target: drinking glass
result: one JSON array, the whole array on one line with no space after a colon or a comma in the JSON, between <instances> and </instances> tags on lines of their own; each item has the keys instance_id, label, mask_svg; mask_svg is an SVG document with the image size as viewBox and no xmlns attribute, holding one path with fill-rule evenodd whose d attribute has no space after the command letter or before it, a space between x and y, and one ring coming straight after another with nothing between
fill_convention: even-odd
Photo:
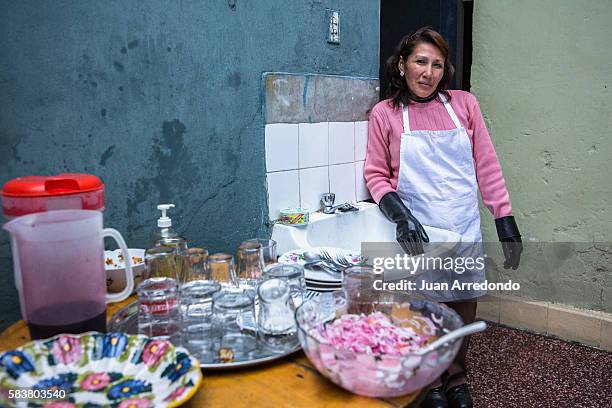
<instances>
[{"instance_id":1,"label":"drinking glass","mask_svg":"<svg viewBox=\"0 0 612 408\"><path fill-rule=\"evenodd\" d=\"M207 260L208 256L208 251L202 248L197 248L189 248L182 251L179 256L180 273L179 274L179 282L182 284L193 281L202 280L210 280L210 273L209 273Z\"/></svg>"},{"instance_id":2,"label":"drinking glass","mask_svg":"<svg viewBox=\"0 0 612 408\"><path fill-rule=\"evenodd\" d=\"M246 288L255 291L256 286L262 275L264 265L262 253L260 244L255 242L248 242L244 241L238 248L236 258L237 265L236 272L239 287Z\"/></svg>"},{"instance_id":3,"label":"drinking glass","mask_svg":"<svg viewBox=\"0 0 612 408\"><path fill-rule=\"evenodd\" d=\"M148 336L170 340L174 340L178 338L179 334L181 319L179 299L179 288L176 280L165 277L156 277L147 279L139 285L137 292L139 308L138 317L138 333Z\"/></svg>"},{"instance_id":4,"label":"drinking glass","mask_svg":"<svg viewBox=\"0 0 612 408\"><path fill-rule=\"evenodd\" d=\"M259 243L261 246L261 250L263 257L263 259L265 266L272 264L277 262L277 242L271 239L259 238L253 238L255 239L250 239L245 242L250 242Z\"/></svg>"},{"instance_id":5,"label":"drinking glass","mask_svg":"<svg viewBox=\"0 0 612 408\"><path fill-rule=\"evenodd\" d=\"M157 247L150 248L145 251L145 278L157 278L164 277L174 279L178 279L176 264L175 248L163 246L155 246Z\"/></svg>"},{"instance_id":6,"label":"drinking glass","mask_svg":"<svg viewBox=\"0 0 612 408\"><path fill-rule=\"evenodd\" d=\"M290 293L296 308L300 306L303 301L305 295L306 289L304 274L304 270L301 265L293 264L271 264L264 269L263 276L263 280L276 278L288 282Z\"/></svg>"},{"instance_id":7,"label":"drinking glass","mask_svg":"<svg viewBox=\"0 0 612 408\"><path fill-rule=\"evenodd\" d=\"M258 334L259 339L270 349L277 352L284 352L293 349L298 344L297 329L296 322L294 317L295 311L295 307L291 296L289 283L284 280L273 278L262 281L258 287L259 307L257 320Z\"/></svg>"},{"instance_id":8,"label":"drinking glass","mask_svg":"<svg viewBox=\"0 0 612 408\"><path fill-rule=\"evenodd\" d=\"M247 291L239 289L224 289L213 295L213 326L216 346L215 348L218 352L218 359L222 362L230 362L236 360L240 361L250 359L255 351L257 346L254 306L254 300L251 294Z\"/></svg>"},{"instance_id":9,"label":"drinking glass","mask_svg":"<svg viewBox=\"0 0 612 408\"><path fill-rule=\"evenodd\" d=\"M232 255L221 253L216 253L208 257L208 267L210 271L211 279L220 283L224 287L238 286L234 266L234 259Z\"/></svg>"},{"instance_id":10,"label":"drinking glass","mask_svg":"<svg viewBox=\"0 0 612 408\"><path fill-rule=\"evenodd\" d=\"M194 356L204 363L213 363L216 357L215 346L213 335L212 312L212 303L213 295L221 289L221 285L217 282L206 280L200 280L184 283L180 289L180 297L181 307L183 311L182 322L182 336L183 346L187 348Z\"/></svg>"},{"instance_id":11,"label":"drinking glass","mask_svg":"<svg viewBox=\"0 0 612 408\"><path fill-rule=\"evenodd\" d=\"M379 292L374 289L374 280L381 278L374 271L372 266L366 265L358 265L349 267L344 270L343 277L342 288L345 293L347 301L348 313L360 314L361 313L368 314L374 311L374 304L379 298Z\"/></svg>"}]
</instances>

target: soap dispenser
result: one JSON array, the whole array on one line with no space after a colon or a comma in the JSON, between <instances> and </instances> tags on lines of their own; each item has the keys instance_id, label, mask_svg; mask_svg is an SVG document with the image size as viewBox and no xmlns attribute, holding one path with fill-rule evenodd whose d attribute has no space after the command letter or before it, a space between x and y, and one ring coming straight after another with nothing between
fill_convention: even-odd
<instances>
[{"instance_id":1,"label":"soap dispenser","mask_svg":"<svg viewBox=\"0 0 612 408\"><path fill-rule=\"evenodd\" d=\"M169 246L174 248L178 252L183 249L187 248L186 240L182 237L180 237L172 227L172 222L171 218L167 216L167 212L170 208L174 208L175 204L160 204L156 207L162 213L157 222L158 229L154 237L154 246Z\"/></svg>"}]
</instances>

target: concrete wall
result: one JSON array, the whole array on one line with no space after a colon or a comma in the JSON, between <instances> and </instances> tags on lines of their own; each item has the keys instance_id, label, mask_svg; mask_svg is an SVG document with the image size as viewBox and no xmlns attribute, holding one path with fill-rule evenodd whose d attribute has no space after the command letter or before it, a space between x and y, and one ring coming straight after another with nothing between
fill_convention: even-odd
<instances>
[{"instance_id":1,"label":"concrete wall","mask_svg":"<svg viewBox=\"0 0 612 408\"><path fill-rule=\"evenodd\" d=\"M374 77L378 74L379 3L371 0L295 0L105 1L1 1L0 13L0 182L22 175L48 175L63 172L87 172L101 176L107 186L105 224L121 230L130 246L148 248L157 217L155 205L164 201L178 205L172 216L177 230L192 243L217 251L233 252L242 239L270 234L266 204L262 72L272 71ZM0 330L20 316L12 276L8 236L4 232L0 236ZM325 8L340 10L340 46L326 43Z\"/></svg>"},{"instance_id":2,"label":"concrete wall","mask_svg":"<svg viewBox=\"0 0 612 408\"><path fill-rule=\"evenodd\" d=\"M611 271L609 261L612 255L609 244L612 238L612 185L610 181L612 145L612 98L609 91L612 86L612 55L609 44L612 33L612 3L608 0L576 1L545 0L535 1L477 0L474 5L472 92L478 97L501 162L511 196L514 212L524 240L543 242L583 242L606 241L608 245L591 246L590 262L583 262L566 269L543 266L537 250L527 251L523 264L523 281L531 281L532 287L528 294L536 298L578 304L582 306L612 311ZM494 225L487 210L482 212L485 239L496 240ZM566 296L551 296L550 285L557 285L558 293L582 291L581 301L568 301ZM507 278L518 275L506 272Z\"/></svg>"}]
</instances>

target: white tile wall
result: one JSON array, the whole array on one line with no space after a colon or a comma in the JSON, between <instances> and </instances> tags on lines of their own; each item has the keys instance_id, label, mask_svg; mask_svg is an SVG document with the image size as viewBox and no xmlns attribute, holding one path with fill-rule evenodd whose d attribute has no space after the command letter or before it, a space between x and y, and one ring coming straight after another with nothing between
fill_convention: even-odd
<instances>
[{"instance_id":1,"label":"white tile wall","mask_svg":"<svg viewBox=\"0 0 612 408\"><path fill-rule=\"evenodd\" d=\"M336 196L336 203L361 201L370 198L363 176L363 169L367 143L368 121L358 122L332 122L289 124L266 124L265 135L266 161L270 219L278 219L280 209L290 207L300 207L315 211L320 210L320 195L326 192L333 192Z\"/></svg>"},{"instance_id":2,"label":"white tile wall","mask_svg":"<svg viewBox=\"0 0 612 408\"><path fill-rule=\"evenodd\" d=\"M354 163L346 163L348 164L333 165L329 167L329 174L330 192L335 193L335 200L336 204L347 202L355 202L355 167Z\"/></svg>"},{"instance_id":3,"label":"white tile wall","mask_svg":"<svg viewBox=\"0 0 612 408\"><path fill-rule=\"evenodd\" d=\"M298 169L298 124L271 124L265 126L265 144L266 168L268 172L294 169Z\"/></svg>"},{"instance_id":4,"label":"white tile wall","mask_svg":"<svg viewBox=\"0 0 612 408\"><path fill-rule=\"evenodd\" d=\"M319 123L299 123L299 168L304 168L328 165L328 122L323 122Z\"/></svg>"},{"instance_id":5,"label":"white tile wall","mask_svg":"<svg viewBox=\"0 0 612 408\"><path fill-rule=\"evenodd\" d=\"M364 161L358 161L354 163L355 167L355 185L356 201L362 201L371 198L369 191L367 188L364 177L363 178Z\"/></svg>"},{"instance_id":6,"label":"white tile wall","mask_svg":"<svg viewBox=\"0 0 612 408\"><path fill-rule=\"evenodd\" d=\"M329 122L329 165L344 163L350 163L354 162L355 130L354 122Z\"/></svg>"},{"instance_id":7,"label":"white tile wall","mask_svg":"<svg viewBox=\"0 0 612 408\"><path fill-rule=\"evenodd\" d=\"M300 203L299 190L299 179L297 170L292 170L288 171L272 172L267 174L268 194L269 215L270 219L279 219L280 210L284 208L294 208L298 207Z\"/></svg>"},{"instance_id":8,"label":"white tile wall","mask_svg":"<svg viewBox=\"0 0 612 408\"><path fill-rule=\"evenodd\" d=\"M319 210L321 206L320 201L321 194L329 192L329 179L328 166L323 166L314 168L300 169L299 171L300 185L300 206L311 211L315 211Z\"/></svg>"},{"instance_id":9,"label":"white tile wall","mask_svg":"<svg viewBox=\"0 0 612 408\"><path fill-rule=\"evenodd\" d=\"M355 161L365 160L366 151L367 147L368 127L368 121L361 121L359 122L355 122Z\"/></svg>"}]
</instances>

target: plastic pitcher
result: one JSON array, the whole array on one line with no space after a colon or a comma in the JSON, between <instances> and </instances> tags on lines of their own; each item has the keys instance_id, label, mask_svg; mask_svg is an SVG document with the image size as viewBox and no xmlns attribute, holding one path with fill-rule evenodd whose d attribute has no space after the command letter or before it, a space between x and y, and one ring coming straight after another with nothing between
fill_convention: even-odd
<instances>
[{"instance_id":1,"label":"plastic pitcher","mask_svg":"<svg viewBox=\"0 0 612 408\"><path fill-rule=\"evenodd\" d=\"M110 228L103 229L102 212L90 210L59 210L27 215L14 219L3 226L10 233L16 286L18 290L22 315L28 325L32 339L46 338L56 334L106 330L106 303L121 301L129 296L133 289L133 276L127 247L120 233ZM127 285L121 293L106 294L106 275L104 267L104 240L107 236L115 239L124 254L126 279Z\"/></svg>"}]
</instances>

